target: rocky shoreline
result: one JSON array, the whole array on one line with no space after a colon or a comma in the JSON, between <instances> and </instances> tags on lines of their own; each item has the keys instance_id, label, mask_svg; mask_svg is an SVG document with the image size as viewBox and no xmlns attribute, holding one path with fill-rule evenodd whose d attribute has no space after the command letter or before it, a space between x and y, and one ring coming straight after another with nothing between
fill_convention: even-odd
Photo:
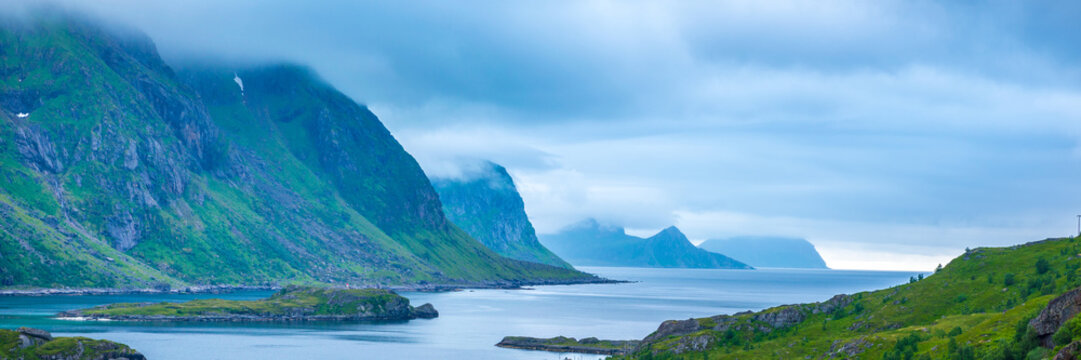
<instances>
[{"instance_id":1,"label":"rocky shoreline","mask_svg":"<svg viewBox=\"0 0 1081 360\"><path fill-rule=\"evenodd\" d=\"M430 303L415 307L405 298L390 290L380 289L340 289L298 286L289 286L263 300L240 300L200 299L177 303L171 302L119 303L61 312L57 315L57 319L92 321L108 320L123 321L232 322L296 322L319 321L402 321L420 318L427 319L438 317L438 312Z\"/></svg>"},{"instance_id":2,"label":"rocky shoreline","mask_svg":"<svg viewBox=\"0 0 1081 360\"><path fill-rule=\"evenodd\" d=\"M396 285L380 287L396 291L434 292L455 291L470 289L523 289L532 286L561 285L604 284L614 284L629 283L632 281L606 279L597 277L592 279L560 280L526 281L494 281L488 282L427 284Z\"/></svg>"},{"instance_id":3,"label":"rocky shoreline","mask_svg":"<svg viewBox=\"0 0 1081 360\"><path fill-rule=\"evenodd\" d=\"M74 296L87 295L115 295L138 294L207 294L224 293L240 291L255 291L262 290L269 291L280 290L282 286L266 285L198 285L175 288L42 288L20 289L0 289L0 296L35 296L68 295Z\"/></svg>"},{"instance_id":4,"label":"rocky shoreline","mask_svg":"<svg viewBox=\"0 0 1081 360\"><path fill-rule=\"evenodd\" d=\"M570 337L539 338L519 336L506 336L495 346L507 348L544 351L562 353L581 353L603 355L624 355L633 351L641 342L637 340L600 340L594 337L584 338L580 340Z\"/></svg>"},{"instance_id":5,"label":"rocky shoreline","mask_svg":"<svg viewBox=\"0 0 1081 360\"><path fill-rule=\"evenodd\" d=\"M195 285L173 288L167 287L133 288L40 288L18 289L0 289L0 296L35 296L68 295L74 296L89 295L163 294L207 294L224 293L240 291L277 291L284 287L279 285ZM365 284L357 288L373 288L412 292L437 292L456 291L468 289L522 289L532 286L556 285L611 284L627 283L631 281L605 279L600 277L591 279L528 281L502 281L399 285Z\"/></svg>"},{"instance_id":6,"label":"rocky shoreline","mask_svg":"<svg viewBox=\"0 0 1081 360\"><path fill-rule=\"evenodd\" d=\"M0 329L0 338L4 343L14 345L9 348L0 348L0 358L6 359L77 360L146 360L145 356L126 345L106 340L98 340L81 337L53 337L50 332L35 328L21 327L15 330Z\"/></svg>"},{"instance_id":7,"label":"rocky shoreline","mask_svg":"<svg viewBox=\"0 0 1081 360\"><path fill-rule=\"evenodd\" d=\"M406 314L372 315L357 314L349 315L319 315L297 314L280 315L276 314L227 314L180 316L156 315L118 315L84 314L80 310L66 311L58 314L56 319L69 320L92 321L129 321L152 322L289 322L348 321L400 321L418 319L430 319L438 317L438 311L430 304L423 304Z\"/></svg>"}]
</instances>

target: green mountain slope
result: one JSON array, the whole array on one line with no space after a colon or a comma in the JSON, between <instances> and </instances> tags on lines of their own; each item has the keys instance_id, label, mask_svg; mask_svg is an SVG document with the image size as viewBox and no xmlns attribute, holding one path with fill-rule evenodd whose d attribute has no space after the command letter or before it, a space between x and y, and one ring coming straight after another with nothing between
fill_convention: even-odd
<instances>
[{"instance_id":1,"label":"green mountain slope","mask_svg":"<svg viewBox=\"0 0 1081 360\"><path fill-rule=\"evenodd\" d=\"M451 221L490 249L503 256L515 259L568 268L572 267L539 243L534 229L525 212L524 203L511 177L501 165L485 161L479 167L462 178L435 178L431 179L443 205L443 211Z\"/></svg>"},{"instance_id":2,"label":"green mountain slope","mask_svg":"<svg viewBox=\"0 0 1081 360\"><path fill-rule=\"evenodd\" d=\"M979 248L965 253L931 276L888 289L838 296L822 303L781 306L757 312L678 321L666 321L629 358L642 359L817 359L841 358L858 359L1036 359L1049 358L1081 337L1081 321L1070 320L1081 308L1081 292L1066 292L1081 285L1081 238L1049 240L1005 248ZM1067 293L1052 306L1047 303L1062 293Z\"/></svg>"},{"instance_id":3,"label":"green mountain slope","mask_svg":"<svg viewBox=\"0 0 1081 360\"><path fill-rule=\"evenodd\" d=\"M423 172L372 113L301 68L291 66L227 69L208 66L175 72L159 58L152 42L141 35L116 33L66 16L43 17L30 21L5 19L0 32L0 222L0 282L7 286L79 286L114 287L193 283L248 284L291 282L341 282L375 284L578 281L592 277L569 270L506 259L489 250L445 219L437 196Z\"/></svg>"},{"instance_id":4,"label":"green mountain slope","mask_svg":"<svg viewBox=\"0 0 1081 360\"><path fill-rule=\"evenodd\" d=\"M717 268L750 269L750 266L723 255L706 251L696 247L674 226L665 229L653 236L645 239L625 234L624 228L604 226L592 219L562 229L559 233L541 236L541 242L555 253L575 265L588 266L666 267L673 268Z\"/></svg>"},{"instance_id":5,"label":"green mountain slope","mask_svg":"<svg viewBox=\"0 0 1081 360\"><path fill-rule=\"evenodd\" d=\"M805 239L777 237L747 236L741 236L732 238L707 240L698 245L701 249L726 255L756 267L795 268L809 268L826 269L827 267L824 261L813 245Z\"/></svg>"}]
</instances>

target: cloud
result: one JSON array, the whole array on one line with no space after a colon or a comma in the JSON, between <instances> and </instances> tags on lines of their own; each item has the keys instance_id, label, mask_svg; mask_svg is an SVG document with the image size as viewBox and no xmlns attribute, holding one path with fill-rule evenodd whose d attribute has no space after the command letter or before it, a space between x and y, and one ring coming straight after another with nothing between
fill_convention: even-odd
<instances>
[{"instance_id":1,"label":"cloud","mask_svg":"<svg viewBox=\"0 0 1081 360\"><path fill-rule=\"evenodd\" d=\"M1081 22L1078 2L791 1L787 2L736 1L420 2L397 3L338 0L322 2L196 0L171 2L65 0L61 4L146 30L170 61L181 62L205 56L241 61L291 61L309 64L339 89L370 106L432 176L461 176L461 164L486 158L506 166L517 182L537 231L550 232L588 216L647 232L674 223L697 239L728 235L769 234L807 237L819 244L831 266L929 269L966 246L1012 244L1065 234L1081 201L1081 104Z\"/></svg>"}]
</instances>

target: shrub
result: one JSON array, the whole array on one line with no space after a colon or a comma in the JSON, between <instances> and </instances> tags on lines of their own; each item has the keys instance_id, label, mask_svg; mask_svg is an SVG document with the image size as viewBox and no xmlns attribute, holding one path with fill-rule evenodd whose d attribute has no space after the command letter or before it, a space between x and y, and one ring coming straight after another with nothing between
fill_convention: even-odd
<instances>
[{"instance_id":1,"label":"shrub","mask_svg":"<svg viewBox=\"0 0 1081 360\"><path fill-rule=\"evenodd\" d=\"M1056 345L1065 345L1071 342L1073 337L1072 332L1068 326L1062 326L1059 330L1054 333L1052 339Z\"/></svg>"},{"instance_id":2,"label":"shrub","mask_svg":"<svg viewBox=\"0 0 1081 360\"><path fill-rule=\"evenodd\" d=\"M949 359L956 360L976 360L975 352L974 348L970 346L958 343L955 338L951 338L948 344L948 349Z\"/></svg>"},{"instance_id":3,"label":"shrub","mask_svg":"<svg viewBox=\"0 0 1081 360\"><path fill-rule=\"evenodd\" d=\"M962 334L962 330L960 327L956 327L952 329L951 329L947 335L950 337L955 337L961 334Z\"/></svg>"},{"instance_id":4,"label":"shrub","mask_svg":"<svg viewBox=\"0 0 1081 360\"><path fill-rule=\"evenodd\" d=\"M884 353L882 359L885 360L912 360L916 351L918 351L918 343L922 340L918 333L912 332L907 336L899 339L892 349Z\"/></svg>"},{"instance_id":5,"label":"shrub","mask_svg":"<svg viewBox=\"0 0 1081 360\"><path fill-rule=\"evenodd\" d=\"M1010 286L1014 284L1015 284L1015 275L1012 273L1006 273L1003 278L1003 282L1006 287Z\"/></svg>"},{"instance_id":6,"label":"shrub","mask_svg":"<svg viewBox=\"0 0 1081 360\"><path fill-rule=\"evenodd\" d=\"M1049 262L1045 259L1043 258L1039 258L1035 264L1035 266L1037 273L1042 275L1050 270L1050 266Z\"/></svg>"}]
</instances>

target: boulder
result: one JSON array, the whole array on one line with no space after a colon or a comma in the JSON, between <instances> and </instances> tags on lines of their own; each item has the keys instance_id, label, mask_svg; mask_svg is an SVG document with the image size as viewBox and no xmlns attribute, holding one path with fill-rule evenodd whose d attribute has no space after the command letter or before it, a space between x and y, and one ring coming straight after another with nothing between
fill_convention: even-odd
<instances>
[{"instance_id":1,"label":"boulder","mask_svg":"<svg viewBox=\"0 0 1081 360\"><path fill-rule=\"evenodd\" d=\"M802 310L796 306L786 306L774 311L758 313L752 317L755 321L759 321L767 323L774 329L790 326L801 322L807 317Z\"/></svg>"},{"instance_id":2,"label":"boulder","mask_svg":"<svg viewBox=\"0 0 1081 360\"><path fill-rule=\"evenodd\" d=\"M702 328L697 320L692 318L687 320L669 320L662 323L655 332L646 337L643 341L643 343L651 343L675 335L684 335L692 333L702 329Z\"/></svg>"},{"instance_id":3,"label":"boulder","mask_svg":"<svg viewBox=\"0 0 1081 360\"><path fill-rule=\"evenodd\" d=\"M1046 307L1029 323L1034 329L1039 337L1042 346L1050 348L1053 347L1052 336L1063 324L1081 312L1081 287L1065 293L1050 301Z\"/></svg>"},{"instance_id":4,"label":"boulder","mask_svg":"<svg viewBox=\"0 0 1081 360\"><path fill-rule=\"evenodd\" d=\"M439 316L439 314L432 304L426 303L418 307L413 310L413 314L418 318L429 319L435 318Z\"/></svg>"},{"instance_id":5,"label":"boulder","mask_svg":"<svg viewBox=\"0 0 1081 360\"><path fill-rule=\"evenodd\" d=\"M1081 355L1081 342L1075 341L1064 347L1054 356L1052 360L1078 360L1078 355Z\"/></svg>"},{"instance_id":6,"label":"boulder","mask_svg":"<svg viewBox=\"0 0 1081 360\"><path fill-rule=\"evenodd\" d=\"M54 339L49 332L44 330L33 328L21 327L16 330L18 332L20 341L19 348L25 348L40 345L52 340Z\"/></svg>"}]
</instances>

